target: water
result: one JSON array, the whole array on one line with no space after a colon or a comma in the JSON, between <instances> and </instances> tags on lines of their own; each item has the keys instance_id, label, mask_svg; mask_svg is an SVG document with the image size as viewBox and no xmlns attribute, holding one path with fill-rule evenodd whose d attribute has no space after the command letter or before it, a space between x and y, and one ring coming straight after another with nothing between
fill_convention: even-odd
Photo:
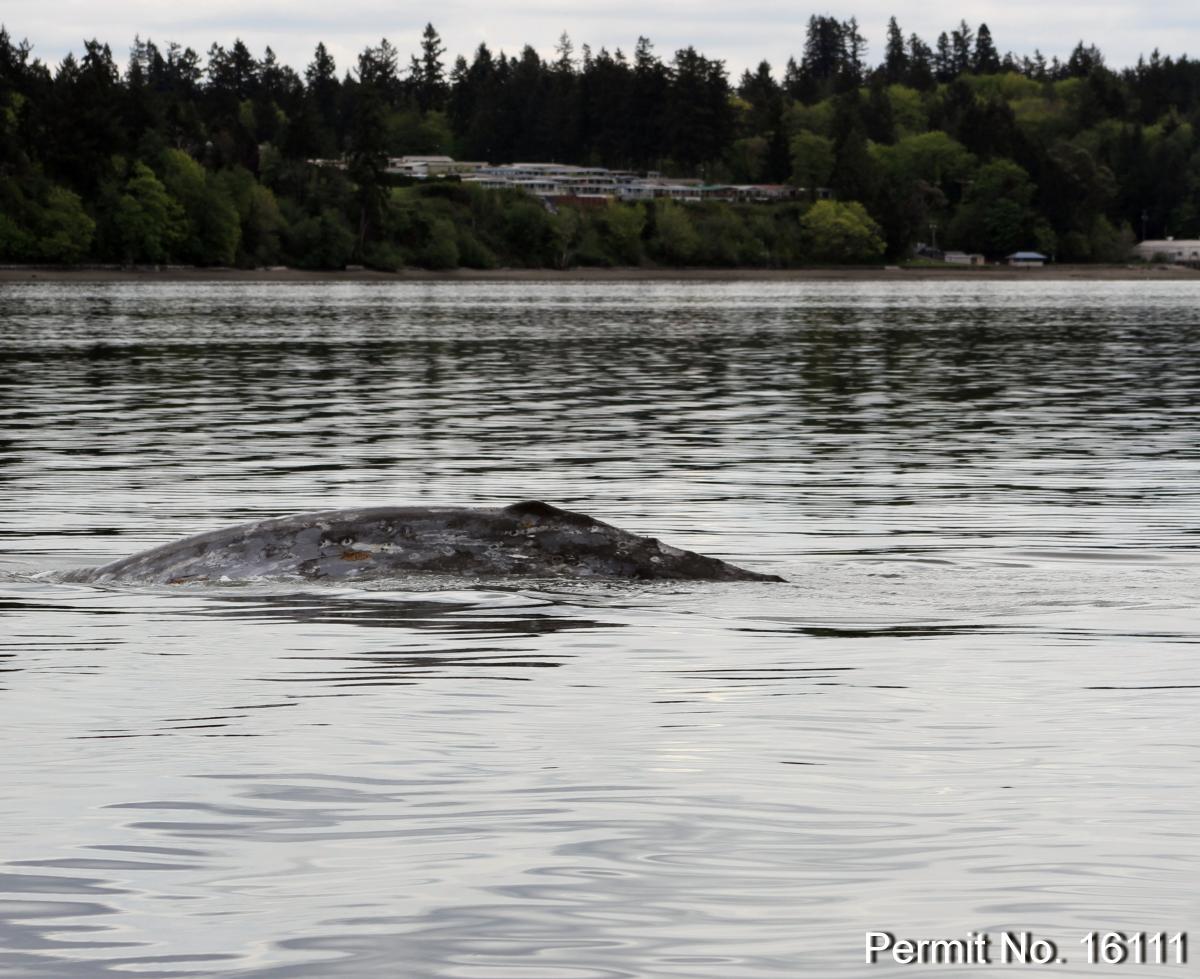
<instances>
[{"instance_id":1,"label":"water","mask_svg":"<svg viewBox=\"0 0 1200 979\"><path fill-rule=\"evenodd\" d=\"M1198 593L1200 289L1190 284L967 282L900 284L7 285L0 289L0 976L457 977L464 979L879 977L920 971L862 959L865 930L916 938L1023 929L1057 941L1066 961L1038 975L1184 976L1196 966L1088 966L1079 941L1090 929L1181 932L1200 921ZM566 585L554 591L388 583L373 590L263 582L222 589L104 590L58 583L40 573L108 560L161 541L266 515L363 503L497 504L536 497L789 579L789 585ZM1011 975L999 964L939 974Z\"/></svg>"}]
</instances>

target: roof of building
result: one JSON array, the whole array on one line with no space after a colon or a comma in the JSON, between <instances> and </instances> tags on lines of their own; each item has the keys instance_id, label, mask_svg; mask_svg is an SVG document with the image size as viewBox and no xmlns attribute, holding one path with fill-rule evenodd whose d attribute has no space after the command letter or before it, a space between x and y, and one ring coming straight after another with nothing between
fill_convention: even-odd
<instances>
[{"instance_id":1,"label":"roof of building","mask_svg":"<svg viewBox=\"0 0 1200 979\"><path fill-rule=\"evenodd\" d=\"M1043 261L1047 260L1047 256L1037 252L1031 251L1018 251L1006 257L1011 260L1039 260Z\"/></svg>"}]
</instances>

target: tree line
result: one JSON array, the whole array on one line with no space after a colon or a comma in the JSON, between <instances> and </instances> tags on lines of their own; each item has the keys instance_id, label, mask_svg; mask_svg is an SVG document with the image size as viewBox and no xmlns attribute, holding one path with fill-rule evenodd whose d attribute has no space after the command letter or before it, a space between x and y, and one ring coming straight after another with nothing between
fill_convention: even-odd
<instances>
[{"instance_id":1,"label":"tree line","mask_svg":"<svg viewBox=\"0 0 1200 979\"><path fill-rule=\"evenodd\" d=\"M882 57L873 64L856 20L813 16L798 54L778 71L765 61L732 80L724 63L687 46L665 60L643 36L631 51L579 48L564 34L549 60L528 46L514 56L481 47L451 61L431 24L408 61L385 39L361 52L352 66L339 66L322 43L301 72L280 63L270 48L257 57L239 40L206 52L135 38L123 71L107 45L93 39L52 69L0 27L0 261L90 261L340 267L352 261L380 267L662 263L785 266L809 262L904 259L922 239L995 256L1030 247L1069 261L1120 261L1136 236L1200 236L1200 61L1153 54L1124 69L1109 68L1099 49L1079 43L1067 60L999 52L987 26L961 24L928 43L889 20ZM561 162L660 172L714 182L795 184L802 200L786 205L677 205L655 202L550 210L519 194L396 179L385 171L387 158L409 154L445 154L468 160ZM312 166L313 159L344 160L344 168ZM836 200L817 201L817 188L830 188Z\"/></svg>"}]
</instances>

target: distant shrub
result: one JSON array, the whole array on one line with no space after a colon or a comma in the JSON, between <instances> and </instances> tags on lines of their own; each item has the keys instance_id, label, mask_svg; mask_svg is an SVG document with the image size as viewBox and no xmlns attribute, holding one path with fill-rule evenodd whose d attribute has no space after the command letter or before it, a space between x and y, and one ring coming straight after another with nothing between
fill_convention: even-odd
<instances>
[{"instance_id":1,"label":"distant shrub","mask_svg":"<svg viewBox=\"0 0 1200 979\"><path fill-rule=\"evenodd\" d=\"M418 263L426 268L436 270L446 270L459 267L459 252L457 244L455 226L447 219L438 219L432 222L429 241L418 254Z\"/></svg>"}]
</instances>

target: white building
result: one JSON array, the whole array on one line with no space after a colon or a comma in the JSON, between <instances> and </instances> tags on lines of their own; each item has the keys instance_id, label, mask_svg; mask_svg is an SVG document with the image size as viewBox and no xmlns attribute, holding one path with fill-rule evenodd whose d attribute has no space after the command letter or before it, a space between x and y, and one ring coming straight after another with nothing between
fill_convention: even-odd
<instances>
[{"instance_id":1,"label":"white building","mask_svg":"<svg viewBox=\"0 0 1200 979\"><path fill-rule=\"evenodd\" d=\"M405 156L394 158L389 158L386 172L424 179L430 177L471 174L486 168L488 164L481 162L457 161L448 156L429 155L427 156Z\"/></svg>"},{"instance_id":2,"label":"white building","mask_svg":"<svg viewBox=\"0 0 1200 979\"><path fill-rule=\"evenodd\" d=\"M1200 240L1192 239L1177 239L1170 237L1160 240L1145 240L1136 245L1133 250L1135 257L1148 261L1165 261L1177 264L1200 265Z\"/></svg>"},{"instance_id":3,"label":"white building","mask_svg":"<svg viewBox=\"0 0 1200 979\"><path fill-rule=\"evenodd\" d=\"M947 251L943 253L943 261L950 264L974 266L981 266L985 264L985 258L982 254L974 253L968 253L960 251Z\"/></svg>"},{"instance_id":4,"label":"white building","mask_svg":"<svg viewBox=\"0 0 1200 979\"><path fill-rule=\"evenodd\" d=\"M445 176L458 176L466 183L489 189L514 188L545 200L570 198L595 204L603 200L646 201L661 199L689 202L713 199L732 201L775 201L793 199L800 191L789 185L706 185L700 179L666 178L653 171L643 176L631 171L553 163L519 162L493 166L485 163L457 161L447 156L429 155L389 158L387 172L422 179ZM819 197L830 196L822 187Z\"/></svg>"}]
</instances>

